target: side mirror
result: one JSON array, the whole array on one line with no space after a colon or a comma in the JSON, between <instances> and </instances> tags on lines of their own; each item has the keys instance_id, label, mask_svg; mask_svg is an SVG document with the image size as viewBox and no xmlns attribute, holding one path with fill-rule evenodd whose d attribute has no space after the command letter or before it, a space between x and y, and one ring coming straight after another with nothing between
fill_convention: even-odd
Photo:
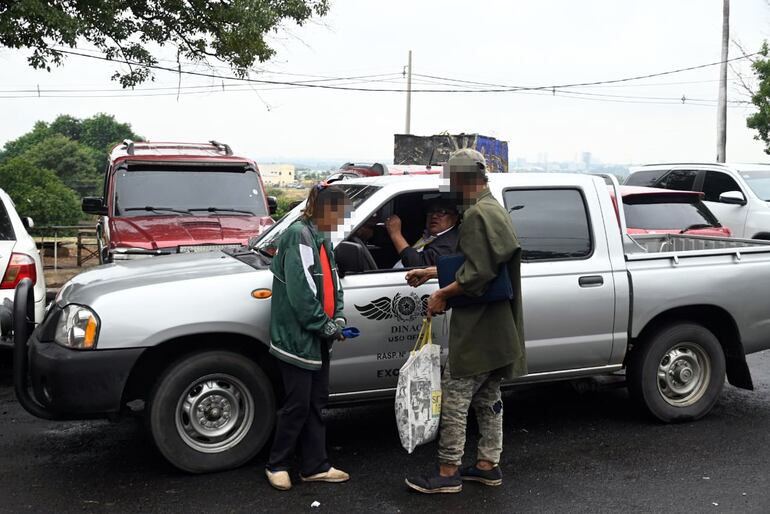
<instances>
[{"instance_id":1,"label":"side mirror","mask_svg":"<svg viewBox=\"0 0 770 514\"><path fill-rule=\"evenodd\" d=\"M723 193L719 197L719 202L721 203L737 205L745 205L747 202L742 192L738 191L728 191Z\"/></svg>"},{"instance_id":2,"label":"side mirror","mask_svg":"<svg viewBox=\"0 0 770 514\"><path fill-rule=\"evenodd\" d=\"M84 197L82 200L82 211L88 214L99 215L107 215L107 207L104 205L103 198L99 197Z\"/></svg>"},{"instance_id":3,"label":"side mirror","mask_svg":"<svg viewBox=\"0 0 770 514\"><path fill-rule=\"evenodd\" d=\"M276 213L277 211L278 205L276 197L272 196L268 196L267 201L269 209L269 214L272 215Z\"/></svg>"},{"instance_id":4,"label":"side mirror","mask_svg":"<svg viewBox=\"0 0 770 514\"><path fill-rule=\"evenodd\" d=\"M34 226L34 222L32 218L30 217L22 217L21 219L22 223L26 230L30 230L35 227Z\"/></svg>"}]
</instances>

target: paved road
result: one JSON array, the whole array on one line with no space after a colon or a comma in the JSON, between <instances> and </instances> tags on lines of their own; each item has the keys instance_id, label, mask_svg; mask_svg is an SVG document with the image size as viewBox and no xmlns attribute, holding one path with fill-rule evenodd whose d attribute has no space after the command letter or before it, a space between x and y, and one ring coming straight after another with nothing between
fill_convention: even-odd
<instances>
[{"instance_id":1,"label":"paved road","mask_svg":"<svg viewBox=\"0 0 770 514\"><path fill-rule=\"evenodd\" d=\"M504 486L492 489L469 483L461 494L429 497L408 492L402 482L405 474L428 469L434 464L435 446L421 447L410 457L400 447L389 403L333 410L329 414L329 442L336 465L351 472L354 480L346 484L300 484L287 494L270 489L263 477L264 454L239 470L204 476L189 476L178 472L161 460L138 420L53 423L32 418L14 402L6 353L0 355L0 511L73 512L319 512L347 513L368 512L683 512L770 512L770 352L749 357L758 390L752 393L727 386L712 414L695 424L663 425L650 421L629 403L625 389L607 388L580 394L565 384L539 386L508 395L505 402L506 450L503 457ZM309 508L314 499L322 503L318 510Z\"/></svg>"}]
</instances>

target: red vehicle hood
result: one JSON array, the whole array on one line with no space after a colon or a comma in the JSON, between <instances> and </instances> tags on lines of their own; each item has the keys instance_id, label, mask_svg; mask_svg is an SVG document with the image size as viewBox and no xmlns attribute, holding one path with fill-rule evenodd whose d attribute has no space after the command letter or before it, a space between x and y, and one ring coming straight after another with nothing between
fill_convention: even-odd
<instances>
[{"instance_id":1,"label":"red vehicle hood","mask_svg":"<svg viewBox=\"0 0 770 514\"><path fill-rule=\"evenodd\" d=\"M259 234L275 222L270 217L242 216L210 216L142 216L109 218L110 247L127 247L147 249L173 248L182 245L225 244L246 244L250 238Z\"/></svg>"}]
</instances>

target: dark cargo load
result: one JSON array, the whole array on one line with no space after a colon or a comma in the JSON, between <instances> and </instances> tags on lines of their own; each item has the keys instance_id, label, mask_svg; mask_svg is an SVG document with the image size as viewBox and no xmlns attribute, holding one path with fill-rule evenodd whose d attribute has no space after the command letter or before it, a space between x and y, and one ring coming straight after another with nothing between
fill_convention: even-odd
<instances>
[{"instance_id":1,"label":"dark cargo load","mask_svg":"<svg viewBox=\"0 0 770 514\"><path fill-rule=\"evenodd\" d=\"M422 165L446 162L453 151L457 148L472 148L482 153L485 157L490 172L508 172L508 143L494 138L477 134L472 134L420 136L408 134L395 134L394 139L394 164Z\"/></svg>"}]
</instances>

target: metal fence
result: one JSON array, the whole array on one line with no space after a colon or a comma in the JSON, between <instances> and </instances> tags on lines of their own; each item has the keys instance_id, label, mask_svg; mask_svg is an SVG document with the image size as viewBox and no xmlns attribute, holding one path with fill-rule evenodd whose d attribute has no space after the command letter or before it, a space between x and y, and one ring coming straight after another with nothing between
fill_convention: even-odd
<instances>
[{"instance_id":1,"label":"metal fence","mask_svg":"<svg viewBox=\"0 0 770 514\"><path fill-rule=\"evenodd\" d=\"M41 257L44 267L53 267L54 271L60 268L59 250L61 245L65 243L74 243L76 248L76 263L79 268L86 262L93 259L98 259L98 247L95 227L91 225L73 225L69 226L54 226L34 227L30 232L41 250ZM45 250L48 246L52 246L52 256L45 256ZM52 257L53 263L47 262Z\"/></svg>"}]
</instances>

